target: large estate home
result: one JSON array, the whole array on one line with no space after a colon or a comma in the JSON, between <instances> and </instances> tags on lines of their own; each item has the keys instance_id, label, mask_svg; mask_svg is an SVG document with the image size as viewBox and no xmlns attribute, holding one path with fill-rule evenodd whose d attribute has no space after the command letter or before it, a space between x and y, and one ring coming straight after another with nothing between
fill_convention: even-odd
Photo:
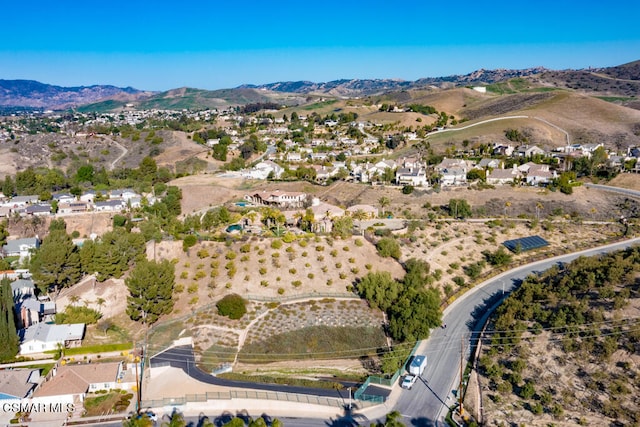
<instances>
[{"instance_id":1,"label":"large estate home","mask_svg":"<svg viewBox=\"0 0 640 427\"><path fill-rule=\"evenodd\" d=\"M245 199L255 204L266 206L272 206L280 208L299 208L303 206L307 198L307 194L302 192L286 192L278 190L273 191L263 191L245 196Z\"/></svg>"}]
</instances>

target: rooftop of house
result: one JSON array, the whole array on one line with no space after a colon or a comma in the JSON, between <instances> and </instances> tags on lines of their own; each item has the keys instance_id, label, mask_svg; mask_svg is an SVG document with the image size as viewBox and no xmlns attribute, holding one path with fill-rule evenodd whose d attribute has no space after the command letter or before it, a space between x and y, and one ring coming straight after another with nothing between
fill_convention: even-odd
<instances>
[{"instance_id":1,"label":"rooftop of house","mask_svg":"<svg viewBox=\"0 0 640 427\"><path fill-rule=\"evenodd\" d=\"M79 340L83 338L85 329L85 325L81 323L75 324L66 324L58 325L43 323L38 323L38 324L21 331L21 337L23 342L31 341L52 342L63 342L71 340Z\"/></svg>"},{"instance_id":2,"label":"rooftop of house","mask_svg":"<svg viewBox=\"0 0 640 427\"><path fill-rule=\"evenodd\" d=\"M10 253L19 252L22 246L37 247L39 241L37 237L33 237L31 238L25 238L12 240L8 240L6 244L3 246L3 250Z\"/></svg>"},{"instance_id":3,"label":"rooftop of house","mask_svg":"<svg viewBox=\"0 0 640 427\"><path fill-rule=\"evenodd\" d=\"M116 381L119 369L120 362L113 362L109 363L94 363L75 365L66 365L56 368L56 373L52 379L41 385L34 393L34 397L40 397L75 394L81 394L87 392L90 384L101 383L108 383Z\"/></svg>"},{"instance_id":4,"label":"rooftop of house","mask_svg":"<svg viewBox=\"0 0 640 427\"><path fill-rule=\"evenodd\" d=\"M26 397L31 390L35 387L37 379L39 378L39 369L9 369L0 371L0 396L5 396L9 398L13 398L20 399Z\"/></svg>"}]
</instances>

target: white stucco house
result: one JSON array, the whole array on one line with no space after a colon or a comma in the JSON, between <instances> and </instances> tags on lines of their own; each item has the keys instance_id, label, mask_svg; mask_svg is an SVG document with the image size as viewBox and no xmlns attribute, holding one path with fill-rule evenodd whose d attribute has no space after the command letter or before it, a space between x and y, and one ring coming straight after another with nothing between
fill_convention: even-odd
<instances>
[{"instance_id":1,"label":"white stucco house","mask_svg":"<svg viewBox=\"0 0 640 427\"><path fill-rule=\"evenodd\" d=\"M19 330L20 341L20 354L22 355L38 353L55 350L61 345L65 348L76 347L80 345L84 336L85 328L85 324L63 324L59 325L44 323L39 323L28 328Z\"/></svg>"}]
</instances>

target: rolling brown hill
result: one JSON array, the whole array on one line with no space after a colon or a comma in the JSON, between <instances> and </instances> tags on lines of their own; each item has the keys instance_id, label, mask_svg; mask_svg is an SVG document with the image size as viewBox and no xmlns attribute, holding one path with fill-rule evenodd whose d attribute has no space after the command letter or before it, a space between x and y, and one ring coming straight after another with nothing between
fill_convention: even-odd
<instances>
[{"instance_id":1,"label":"rolling brown hill","mask_svg":"<svg viewBox=\"0 0 640 427\"><path fill-rule=\"evenodd\" d=\"M550 148L566 144L566 136L551 124L568 132L572 143L589 143L602 142L611 147L625 148L629 146L640 144L640 111L622 106L593 97L567 90L559 90L550 92L536 93L523 93L475 98L475 102L450 113L471 119L454 127L460 128L492 118L510 116L528 116L524 118L490 122L456 132L450 132L428 136L432 146L445 145L460 145L465 139L474 142L508 142L503 134L506 129L515 128L522 130L531 138L529 142Z\"/></svg>"}]
</instances>

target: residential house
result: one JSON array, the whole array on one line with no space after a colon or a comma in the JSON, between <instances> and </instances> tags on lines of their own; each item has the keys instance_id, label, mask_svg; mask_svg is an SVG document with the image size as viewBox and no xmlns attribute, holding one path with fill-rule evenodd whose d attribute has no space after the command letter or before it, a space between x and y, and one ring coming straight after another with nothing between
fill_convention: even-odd
<instances>
[{"instance_id":1,"label":"residential house","mask_svg":"<svg viewBox=\"0 0 640 427\"><path fill-rule=\"evenodd\" d=\"M374 164L374 167L381 171L383 171L387 169L395 169L399 166L398 165L395 161L391 160L386 160L384 159Z\"/></svg>"},{"instance_id":2,"label":"residential house","mask_svg":"<svg viewBox=\"0 0 640 427\"><path fill-rule=\"evenodd\" d=\"M133 209L140 208L142 205L142 196L137 195L139 196L132 197L128 199L126 204L128 209Z\"/></svg>"},{"instance_id":3,"label":"residential house","mask_svg":"<svg viewBox=\"0 0 640 427\"><path fill-rule=\"evenodd\" d=\"M400 160L399 164L404 168L426 168L426 163L423 161L418 157L405 157Z\"/></svg>"},{"instance_id":4,"label":"residential house","mask_svg":"<svg viewBox=\"0 0 640 427\"><path fill-rule=\"evenodd\" d=\"M375 207L370 205L362 204L358 204L350 207L346 209L346 213L351 216L357 212L361 212L365 214L369 219L377 218L379 214L379 210Z\"/></svg>"},{"instance_id":5,"label":"residential house","mask_svg":"<svg viewBox=\"0 0 640 427\"><path fill-rule=\"evenodd\" d=\"M6 369L0 371L0 407L5 404L9 404L31 397L34 390L41 381L40 373L40 369Z\"/></svg>"},{"instance_id":6,"label":"residential house","mask_svg":"<svg viewBox=\"0 0 640 427\"><path fill-rule=\"evenodd\" d=\"M512 156L515 149L512 145L495 144L493 148L493 155L504 156L508 157Z\"/></svg>"},{"instance_id":7,"label":"residential house","mask_svg":"<svg viewBox=\"0 0 640 427\"><path fill-rule=\"evenodd\" d=\"M75 196L68 193L61 193L57 194L53 194L53 200L57 201L59 203L71 203L77 200Z\"/></svg>"},{"instance_id":8,"label":"residential house","mask_svg":"<svg viewBox=\"0 0 640 427\"><path fill-rule=\"evenodd\" d=\"M94 207L96 211L103 212L115 212L120 211L126 208L126 205L123 200L116 199L112 200L108 200L99 202L95 202Z\"/></svg>"},{"instance_id":9,"label":"residential house","mask_svg":"<svg viewBox=\"0 0 640 427\"><path fill-rule=\"evenodd\" d=\"M608 166L619 171L623 171L625 161L625 157L624 156L616 155L610 155L608 160L607 162Z\"/></svg>"},{"instance_id":10,"label":"residential house","mask_svg":"<svg viewBox=\"0 0 640 427\"><path fill-rule=\"evenodd\" d=\"M312 203L310 208L314 215L314 219L319 220L325 218L330 219L345 216L345 210L337 206L321 201L317 198L313 198Z\"/></svg>"},{"instance_id":11,"label":"residential house","mask_svg":"<svg viewBox=\"0 0 640 427\"><path fill-rule=\"evenodd\" d=\"M538 147L534 145L533 146L527 145L523 145L516 148L514 154L515 155L519 157L522 157L529 158L535 155L541 155L545 154L545 151Z\"/></svg>"},{"instance_id":12,"label":"residential house","mask_svg":"<svg viewBox=\"0 0 640 427\"><path fill-rule=\"evenodd\" d=\"M264 180L268 178L271 173L274 179L279 179L284 171L283 167L272 161L268 160L266 161L262 161L255 165L252 169L244 171L241 175L245 178L252 179L260 179Z\"/></svg>"},{"instance_id":13,"label":"residential house","mask_svg":"<svg viewBox=\"0 0 640 427\"><path fill-rule=\"evenodd\" d=\"M331 166L317 165L310 166L316 171L316 181L325 181L334 176L338 173L339 169Z\"/></svg>"},{"instance_id":14,"label":"residential house","mask_svg":"<svg viewBox=\"0 0 640 427\"><path fill-rule=\"evenodd\" d=\"M627 156L630 157L638 159L640 159L640 147L630 147L627 152Z\"/></svg>"},{"instance_id":15,"label":"residential house","mask_svg":"<svg viewBox=\"0 0 640 427\"><path fill-rule=\"evenodd\" d=\"M329 155L329 153L324 152L321 152L317 153L311 153L309 154L309 158L313 161L323 161L328 159Z\"/></svg>"},{"instance_id":16,"label":"residential house","mask_svg":"<svg viewBox=\"0 0 640 427\"><path fill-rule=\"evenodd\" d=\"M604 147L604 143L592 143L588 144L581 145L581 149L584 155L590 158L594 151L600 147Z\"/></svg>"},{"instance_id":17,"label":"residential house","mask_svg":"<svg viewBox=\"0 0 640 427\"><path fill-rule=\"evenodd\" d=\"M302 161L302 157L300 152L290 152L286 154L286 160L290 162L298 162Z\"/></svg>"},{"instance_id":18,"label":"residential house","mask_svg":"<svg viewBox=\"0 0 640 427\"><path fill-rule=\"evenodd\" d=\"M428 186L429 184L426 174L426 170L421 167L410 168L403 167L396 170L395 180L398 185L424 186Z\"/></svg>"},{"instance_id":19,"label":"residential house","mask_svg":"<svg viewBox=\"0 0 640 427\"><path fill-rule=\"evenodd\" d=\"M28 205L38 203L39 201L39 196L35 195L28 195L26 196L17 196L13 197L7 202L4 204L13 208L17 208L24 207Z\"/></svg>"},{"instance_id":20,"label":"residential house","mask_svg":"<svg viewBox=\"0 0 640 427\"><path fill-rule=\"evenodd\" d=\"M83 402L87 393L120 389L133 390L136 384L135 369L135 364L122 362L73 364L54 367L50 379L42 384L33 392L32 403L47 402L66 403L66 404Z\"/></svg>"},{"instance_id":21,"label":"residential house","mask_svg":"<svg viewBox=\"0 0 640 427\"><path fill-rule=\"evenodd\" d=\"M476 168L479 169L485 170L490 169L496 169L500 167L502 162L498 159L487 158L483 158L477 163Z\"/></svg>"},{"instance_id":22,"label":"residential house","mask_svg":"<svg viewBox=\"0 0 640 427\"><path fill-rule=\"evenodd\" d=\"M448 158L444 158L439 164L435 166L435 171L441 172L446 169L457 168L461 168L466 171L470 170L473 166L472 162L462 159Z\"/></svg>"},{"instance_id":23,"label":"residential house","mask_svg":"<svg viewBox=\"0 0 640 427\"><path fill-rule=\"evenodd\" d=\"M515 165L511 168L505 169L494 169L487 175L486 180L487 183L493 185L512 184L516 182L516 180L520 180L523 176Z\"/></svg>"},{"instance_id":24,"label":"residential house","mask_svg":"<svg viewBox=\"0 0 640 427\"><path fill-rule=\"evenodd\" d=\"M110 190L110 198L113 199L122 199L126 201L130 199L135 197L139 197L139 194L138 194L134 191L130 189L118 189L114 190Z\"/></svg>"},{"instance_id":25,"label":"residential house","mask_svg":"<svg viewBox=\"0 0 640 427\"><path fill-rule=\"evenodd\" d=\"M468 172L473 166L472 162L462 159L456 159L444 158L435 168L440 174L440 183L442 187L464 185L468 182L466 178Z\"/></svg>"},{"instance_id":26,"label":"residential house","mask_svg":"<svg viewBox=\"0 0 640 427\"><path fill-rule=\"evenodd\" d=\"M23 329L28 328L41 322L42 316L42 303L34 297L29 297L19 301L15 304L15 308L17 315L17 329Z\"/></svg>"},{"instance_id":27,"label":"residential house","mask_svg":"<svg viewBox=\"0 0 640 427\"><path fill-rule=\"evenodd\" d=\"M80 346L84 336L85 324L64 324L60 325L43 323L39 323L35 325L19 331L19 335L21 340L20 351L20 355L39 353L51 350L55 350L60 346L67 348Z\"/></svg>"},{"instance_id":28,"label":"residential house","mask_svg":"<svg viewBox=\"0 0 640 427\"><path fill-rule=\"evenodd\" d=\"M81 201L77 202L60 204L58 207L58 213L62 214L81 213L88 211L90 205L86 202Z\"/></svg>"},{"instance_id":29,"label":"residential house","mask_svg":"<svg viewBox=\"0 0 640 427\"><path fill-rule=\"evenodd\" d=\"M467 171L465 168L457 167L453 167L451 168L447 168L441 171L440 176L440 184L442 187L455 186L466 185L467 181Z\"/></svg>"},{"instance_id":30,"label":"residential house","mask_svg":"<svg viewBox=\"0 0 640 427\"><path fill-rule=\"evenodd\" d=\"M536 186L544 184L547 184L557 177L556 171L550 171L549 165L543 164L532 164L529 168L526 175L526 183L532 186Z\"/></svg>"},{"instance_id":31,"label":"residential house","mask_svg":"<svg viewBox=\"0 0 640 427\"><path fill-rule=\"evenodd\" d=\"M272 191L264 191L248 195L245 195L244 199L259 205L274 206L280 208L298 208L302 207L307 197L307 193L297 192L286 192L278 190Z\"/></svg>"},{"instance_id":32,"label":"residential house","mask_svg":"<svg viewBox=\"0 0 640 427\"><path fill-rule=\"evenodd\" d=\"M35 296L35 285L33 280L27 279L18 279L10 283L14 302L17 302L27 298Z\"/></svg>"},{"instance_id":33,"label":"residential house","mask_svg":"<svg viewBox=\"0 0 640 427\"><path fill-rule=\"evenodd\" d=\"M87 190L89 191L85 191L81 196L80 194L79 200L86 203L93 203L96 197L96 192L92 190Z\"/></svg>"},{"instance_id":34,"label":"residential house","mask_svg":"<svg viewBox=\"0 0 640 427\"><path fill-rule=\"evenodd\" d=\"M36 237L30 238L24 238L12 240L8 240L6 244L2 248L3 255L7 257L19 256L21 262L22 261L30 257L31 251L39 248L41 242L37 235Z\"/></svg>"},{"instance_id":35,"label":"residential house","mask_svg":"<svg viewBox=\"0 0 640 427\"><path fill-rule=\"evenodd\" d=\"M30 216L46 216L51 215L51 205L47 204L35 204L33 205L26 206L23 211L25 215Z\"/></svg>"}]
</instances>

